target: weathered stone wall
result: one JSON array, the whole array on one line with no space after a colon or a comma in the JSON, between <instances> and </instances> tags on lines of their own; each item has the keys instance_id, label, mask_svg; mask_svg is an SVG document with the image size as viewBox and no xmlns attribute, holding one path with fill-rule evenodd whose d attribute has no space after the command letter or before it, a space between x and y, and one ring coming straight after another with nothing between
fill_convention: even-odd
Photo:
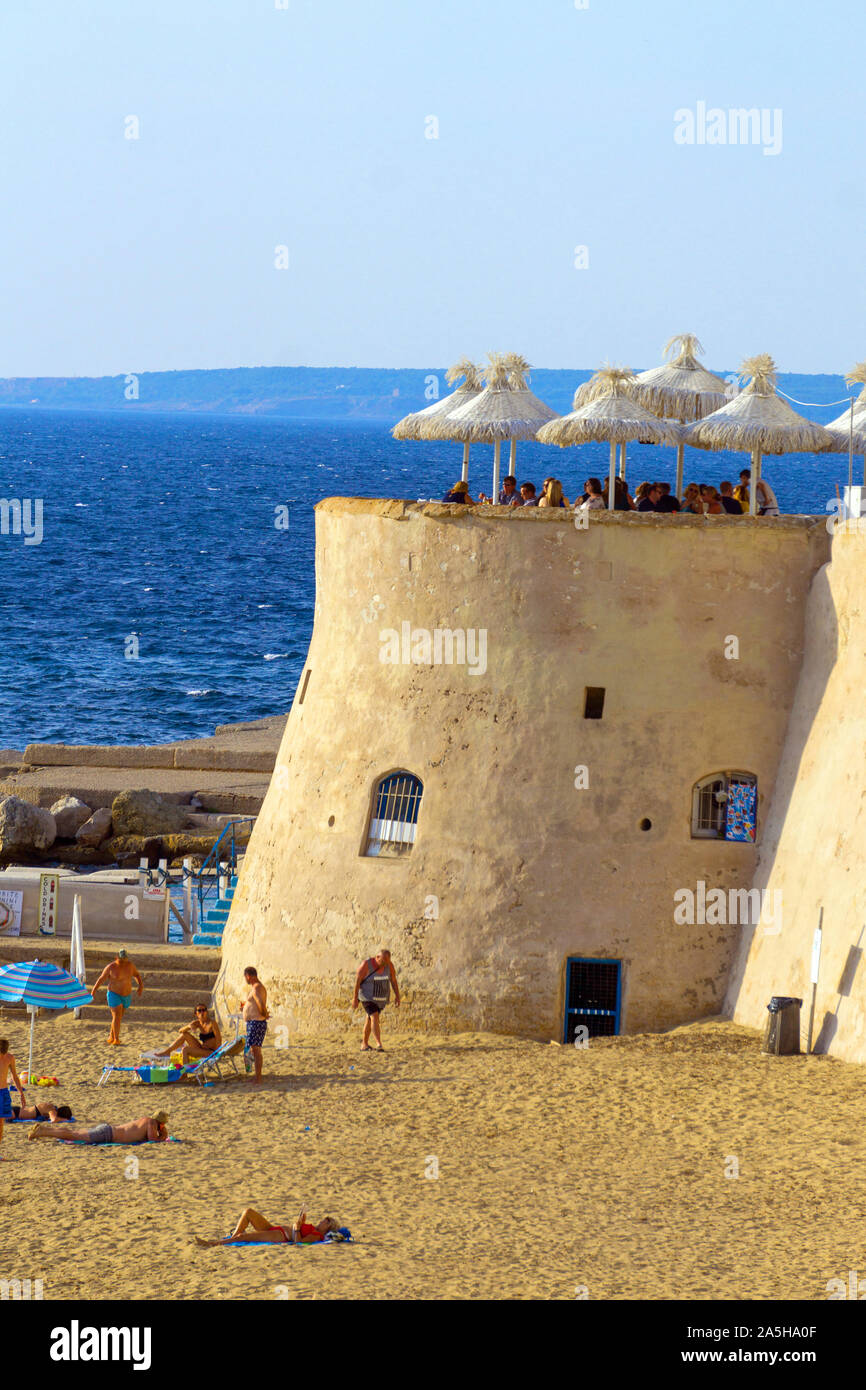
<instances>
[{"instance_id":1,"label":"weathered stone wall","mask_svg":"<svg viewBox=\"0 0 866 1390\"><path fill-rule=\"evenodd\" d=\"M823 905L823 945L814 1029L815 1049L852 1061L866 1061L866 967L861 963L866 934L866 619L863 597L863 576L866 569L866 537L838 532L833 542L832 562L817 574L808 603L805 657L759 858L754 886L781 895L782 931L748 930L742 933L727 1000L736 1020L759 1028L766 1022L766 1005L773 994L803 998L802 1047L806 1047L812 938Z\"/></svg>"},{"instance_id":2,"label":"weathered stone wall","mask_svg":"<svg viewBox=\"0 0 866 1390\"><path fill-rule=\"evenodd\" d=\"M801 661L806 593L830 543L823 524L809 519L683 518L595 513L587 530L576 530L570 514L331 499L317 507L317 604L310 651L267 796L249 847L225 937L227 980L236 991L244 965L254 963L270 989L274 1012L300 1029L319 1030L344 1022L357 963L380 945L390 946L405 992L404 1026L487 1029L561 1038L566 959L577 954L623 960L623 1029L661 1029L720 1009L736 931L728 926L678 927L673 924L673 891L698 882L748 887L754 873L754 846L690 838L692 786L700 777L726 768L759 775L759 835L773 785ZM425 785L415 849L403 860L363 856L374 787L383 774L405 767ZM413 627L487 630L487 670L473 676L466 667L382 664L380 631ZM603 719L583 718L585 687L606 689ZM739 637L739 660L724 658L727 636ZM576 766L588 767L589 788L575 789Z\"/></svg>"}]
</instances>

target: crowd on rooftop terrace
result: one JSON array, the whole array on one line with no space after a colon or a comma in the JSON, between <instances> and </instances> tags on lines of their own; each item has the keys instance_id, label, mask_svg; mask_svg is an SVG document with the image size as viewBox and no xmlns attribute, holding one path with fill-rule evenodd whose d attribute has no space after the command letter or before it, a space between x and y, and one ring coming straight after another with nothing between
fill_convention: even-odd
<instances>
[{"instance_id":1,"label":"crowd on rooftop terrace","mask_svg":"<svg viewBox=\"0 0 866 1390\"><path fill-rule=\"evenodd\" d=\"M743 469L736 487L729 481L722 481L718 488L708 483L688 483L681 501L674 496L668 483L643 481L632 496L624 480L615 478L613 510L695 515L742 515L750 510L750 471ZM545 478L540 495L534 483L528 480L518 487L515 475L508 474L496 499L480 492L477 500L470 495L468 483L461 479L441 499L443 503L473 505L483 504L520 507L561 508L588 511L609 509L609 484L595 477L586 478L583 492L572 504L564 493L561 481L554 477ZM777 497L770 484L763 477L757 481L758 515L779 516Z\"/></svg>"},{"instance_id":2,"label":"crowd on rooftop terrace","mask_svg":"<svg viewBox=\"0 0 866 1390\"><path fill-rule=\"evenodd\" d=\"M528 388L529 362L517 354L492 353L485 369L463 358L445 374L449 383L463 382L449 395L405 417L391 431L396 439L460 441L463 445L462 479L443 497L443 502L476 504L468 489L470 446L483 443L494 447L492 494L478 493L478 503L514 506L570 506L558 478L547 478L540 495L532 482L517 484L516 456L519 441L531 440L565 449L604 442L610 448L608 480L588 479L575 508L650 511L699 515L780 515L775 492L762 476L763 456L799 453L849 453L849 485L853 477L853 453L866 454L866 362L857 364L846 379L863 387L859 397L847 399L847 411L824 427L796 413L777 384L776 364L766 352L744 359L739 372L726 380L708 371L696 357L701 348L693 333L672 338L664 350L670 361L642 372L607 365L576 389L571 412L561 417ZM627 447L635 443L673 446L677 452L675 485L646 481L631 495L625 482ZM751 468L740 471L738 484L694 482L683 488L686 448L710 451L734 451L751 456ZM509 444L508 475L500 486L500 448Z\"/></svg>"}]
</instances>

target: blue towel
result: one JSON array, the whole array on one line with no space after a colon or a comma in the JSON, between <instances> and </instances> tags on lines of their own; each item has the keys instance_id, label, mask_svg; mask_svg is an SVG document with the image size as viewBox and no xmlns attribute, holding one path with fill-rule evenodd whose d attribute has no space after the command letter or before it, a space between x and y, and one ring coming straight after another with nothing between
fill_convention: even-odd
<instances>
[{"instance_id":1,"label":"blue towel","mask_svg":"<svg viewBox=\"0 0 866 1390\"><path fill-rule=\"evenodd\" d=\"M315 1248L330 1244L355 1243L349 1228L339 1228L336 1236L330 1233L324 1237L323 1241L311 1243L310 1248ZM225 1244L234 1248L284 1248L285 1242L278 1243L262 1241L230 1241Z\"/></svg>"},{"instance_id":2,"label":"blue towel","mask_svg":"<svg viewBox=\"0 0 866 1390\"><path fill-rule=\"evenodd\" d=\"M34 1119L15 1117L7 1121L9 1123L26 1123L30 1124L40 1122L48 1122L49 1117L45 1116L38 1116ZM78 1123L73 1115L70 1119L61 1121L61 1123L71 1124Z\"/></svg>"},{"instance_id":3,"label":"blue towel","mask_svg":"<svg viewBox=\"0 0 866 1390\"><path fill-rule=\"evenodd\" d=\"M122 1147L137 1146L142 1144L155 1143L163 1143L168 1142L177 1143L184 1142L174 1136L168 1136L167 1140L158 1140L150 1141L146 1140L132 1141L125 1143L120 1143L88 1144L87 1141L64 1139L56 1141L63 1144L87 1146L91 1148L102 1147Z\"/></svg>"}]
</instances>

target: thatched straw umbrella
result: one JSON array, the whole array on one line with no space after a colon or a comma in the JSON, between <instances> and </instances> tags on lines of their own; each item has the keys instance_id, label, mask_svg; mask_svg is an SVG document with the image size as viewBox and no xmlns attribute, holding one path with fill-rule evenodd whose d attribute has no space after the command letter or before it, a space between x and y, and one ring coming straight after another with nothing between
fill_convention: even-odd
<instances>
[{"instance_id":1,"label":"thatched straw umbrella","mask_svg":"<svg viewBox=\"0 0 866 1390\"><path fill-rule=\"evenodd\" d=\"M846 377L846 384L850 387L859 383L863 388L858 397L853 398L848 410L824 427L833 440L827 447L829 452L849 452L849 486L853 484L853 453L864 453L864 486L866 486L866 362L859 362Z\"/></svg>"},{"instance_id":2,"label":"thatched straw umbrella","mask_svg":"<svg viewBox=\"0 0 866 1390\"><path fill-rule=\"evenodd\" d=\"M683 423L699 420L725 405L728 399L726 382L706 369L696 355L704 350L694 334L685 333L671 337L662 352L671 359L657 367L639 373L625 387L626 391L655 415L670 418ZM682 440L677 447L676 482L675 495L679 501L682 495L684 445ZM591 381L578 388L574 400L574 409L589 401L598 389Z\"/></svg>"},{"instance_id":3,"label":"thatched straw umbrella","mask_svg":"<svg viewBox=\"0 0 866 1390\"><path fill-rule=\"evenodd\" d=\"M751 456L750 515L757 515L757 483L760 478L762 455L794 452L821 452L832 440L824 428L797 414L776 392L776 367L771 355L764 353L745 360L740 369L740 376L752 378L746 388L724 406L686 429L685 442L710 450L726 449L749 452Z\"/></svg>"},{"instance_id":4,"label":"thatched straw umbrella","mask_svg":"<svg viewBox=\"0 0 866 1390\"><path fill-rule=\"evenodd\" d=\"M441 422L443 418L478 395L482 389L481 368L465 357L447 369L446 382L450 385L463 378L463 382L457 389L421 411L410 413L395 425L391 432L394 438L400 440L425 440L442 437L433 432L434 425ZM469 442L464 444L462 470L462 481L468 481Z\"/></svg>"},{"instance_id":5,"label":"thatched straw umbrella","mask_svg":"<svg viewBox=\"0 0 866 1390\"><path fill-rule=\"evenodd\" d=\"M481 393L437 423L434 437L457 439L465 443L480 442L494 444L493 499L499 498L500 448L503 440L512 441L512 465L516 455L516 441L535 438L540 425L557 418L556 414L525 386L525 374L529 364L514 354L491 353L485 373L486 387ZM515 383L512 387L509 372Z\"/></svg>"},{"instance_id":6,"label":"thatched straw umbrella","mask_svg":"<svg viewBox=\"0 0 866 1390\"><path fill-rule=\"evenodd\" d=\"M626 443L636 440L658 444L678 444L681 433L680 426L652 414L630 394L634 384L634 375L629 368L605 366L592 378L593 391L589 400L571 413L542 427L536 435L540 442L564 447L589 442L605 441L610 443L610 462L608 508L613 511L615 499L616 451L618 443L622 445L624 471Z\"/></svg>"}]
</instances>

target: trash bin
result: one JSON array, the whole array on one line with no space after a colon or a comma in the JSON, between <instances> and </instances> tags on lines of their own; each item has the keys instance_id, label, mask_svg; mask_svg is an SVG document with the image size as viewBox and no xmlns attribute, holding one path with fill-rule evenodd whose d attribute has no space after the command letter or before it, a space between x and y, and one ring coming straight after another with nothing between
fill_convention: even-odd
<instances>
[{"instance_id":1,"label":"trash bin","mask_svg":"<svg viewBox=\"0 0 866 1390\"><path fill-rule=\"evenodd\" d=\"M791 1055L800 1053L800 1011L803 999L790 997L773 996L767 1006L769 1016L766 1025L762 1051L774 1055Z\"/></svg>"}]
</instances>

